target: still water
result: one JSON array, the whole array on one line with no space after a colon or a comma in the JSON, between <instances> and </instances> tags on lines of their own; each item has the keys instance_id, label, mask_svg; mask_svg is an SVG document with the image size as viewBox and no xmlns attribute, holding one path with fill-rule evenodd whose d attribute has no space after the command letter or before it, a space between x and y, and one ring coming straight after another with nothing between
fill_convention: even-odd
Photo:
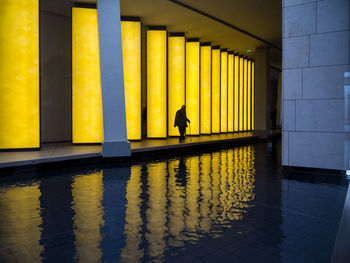
<instances>
[{"instance_id":1,"label":"still water","mask_svg":"<svg viewBox=\"0 0 350 263\"><path fill-rule=\"evenodd\" d=\"M67 168L60 171L48 171L35 173L29 180L25 175L14 181L7 176L0 183L0 262L200 262L329 262L346 193L346 184L340 180L325 182L316 178L286 178L274 158L273 150L266 144L259 144L160 160L139 162L133 165L125 165L85 168Z\"/></svg>"}]
</instances>

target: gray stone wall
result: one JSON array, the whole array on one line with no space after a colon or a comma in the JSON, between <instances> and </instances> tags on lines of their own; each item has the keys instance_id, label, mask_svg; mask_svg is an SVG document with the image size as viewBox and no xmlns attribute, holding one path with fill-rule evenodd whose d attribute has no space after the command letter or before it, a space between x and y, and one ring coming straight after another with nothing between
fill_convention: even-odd
<instances>
[{"instance_id":1,"label":"gray stone wall","mask_svg":"<svg viewBox=\"0 0 350 263\"><path fill-rule=\"evenodd\" d=\"M283 116L282 165L343 170L349 169L349 136L347 125L349 118L348 98L346 92L349 79L344 77L349 70L349 0L283 0L283 85L282 106Z\"/></svg>"}]
</instances>

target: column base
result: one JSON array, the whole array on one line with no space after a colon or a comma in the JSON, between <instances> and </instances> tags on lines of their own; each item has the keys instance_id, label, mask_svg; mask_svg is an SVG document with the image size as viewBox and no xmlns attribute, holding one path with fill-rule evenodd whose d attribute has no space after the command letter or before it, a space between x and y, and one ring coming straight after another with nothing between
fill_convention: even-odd
<instances>
[{"instance_id":1,"label":"column base","mask_svg":"<svg viewBox=\"0 0 350 263\"><path fill-rule=\"evenodd\" d=\"M131 156L131 152L130 143L128 142L120 141L118 142L104 142L102 145L102 154L103 158L114 157L129 157Z\"/></svg>"}]
</instances>

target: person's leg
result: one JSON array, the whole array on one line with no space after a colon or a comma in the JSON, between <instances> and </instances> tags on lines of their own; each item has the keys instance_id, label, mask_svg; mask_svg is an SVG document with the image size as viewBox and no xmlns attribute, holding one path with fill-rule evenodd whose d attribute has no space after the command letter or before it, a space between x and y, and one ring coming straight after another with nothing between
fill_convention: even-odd
<instances>
[{"instance_id":1,"label":"person's leg","mask_svg":"<svg viewBox=\"0 0 350 263\"><path fill-rule=\"evenodd\" d=\"M182 141L182 130L180 126L178 126L179 134L180 134L179 141Z\"/></svg>"},{"instance_id":2,"label":"person's leg","mask_svg":"<svg viewBox=\"0 0 350 263\"><path fill-rule=\"evenodd\" d=\"M186 128L181 126L180 128L179 126L180 137L180 141L184 140L185 138L184 133L185 135L185 130Z\"/></svg>"}]
</instances>

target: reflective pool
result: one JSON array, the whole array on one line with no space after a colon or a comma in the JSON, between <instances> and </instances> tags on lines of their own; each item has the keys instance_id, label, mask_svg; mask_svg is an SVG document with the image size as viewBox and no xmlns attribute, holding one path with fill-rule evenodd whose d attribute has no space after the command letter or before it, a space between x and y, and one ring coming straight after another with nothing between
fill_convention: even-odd
<instances>
[{"instance_id":1,"label":"reflective pool","mask_svg":"<svg viewBox=\"0 0 350 263\"><path fill-rule=\"evenodd\" d=\"M339 176L319 176L307 174L287 173L279 166L279 152L276 145L264 143L151 161L139 161L132 165L92 165L88 167L62 168L3 176L0 181L0 262L202 262L330 262L334 243L347 189L346 181Z\"/></svg>"}]
</instances>

